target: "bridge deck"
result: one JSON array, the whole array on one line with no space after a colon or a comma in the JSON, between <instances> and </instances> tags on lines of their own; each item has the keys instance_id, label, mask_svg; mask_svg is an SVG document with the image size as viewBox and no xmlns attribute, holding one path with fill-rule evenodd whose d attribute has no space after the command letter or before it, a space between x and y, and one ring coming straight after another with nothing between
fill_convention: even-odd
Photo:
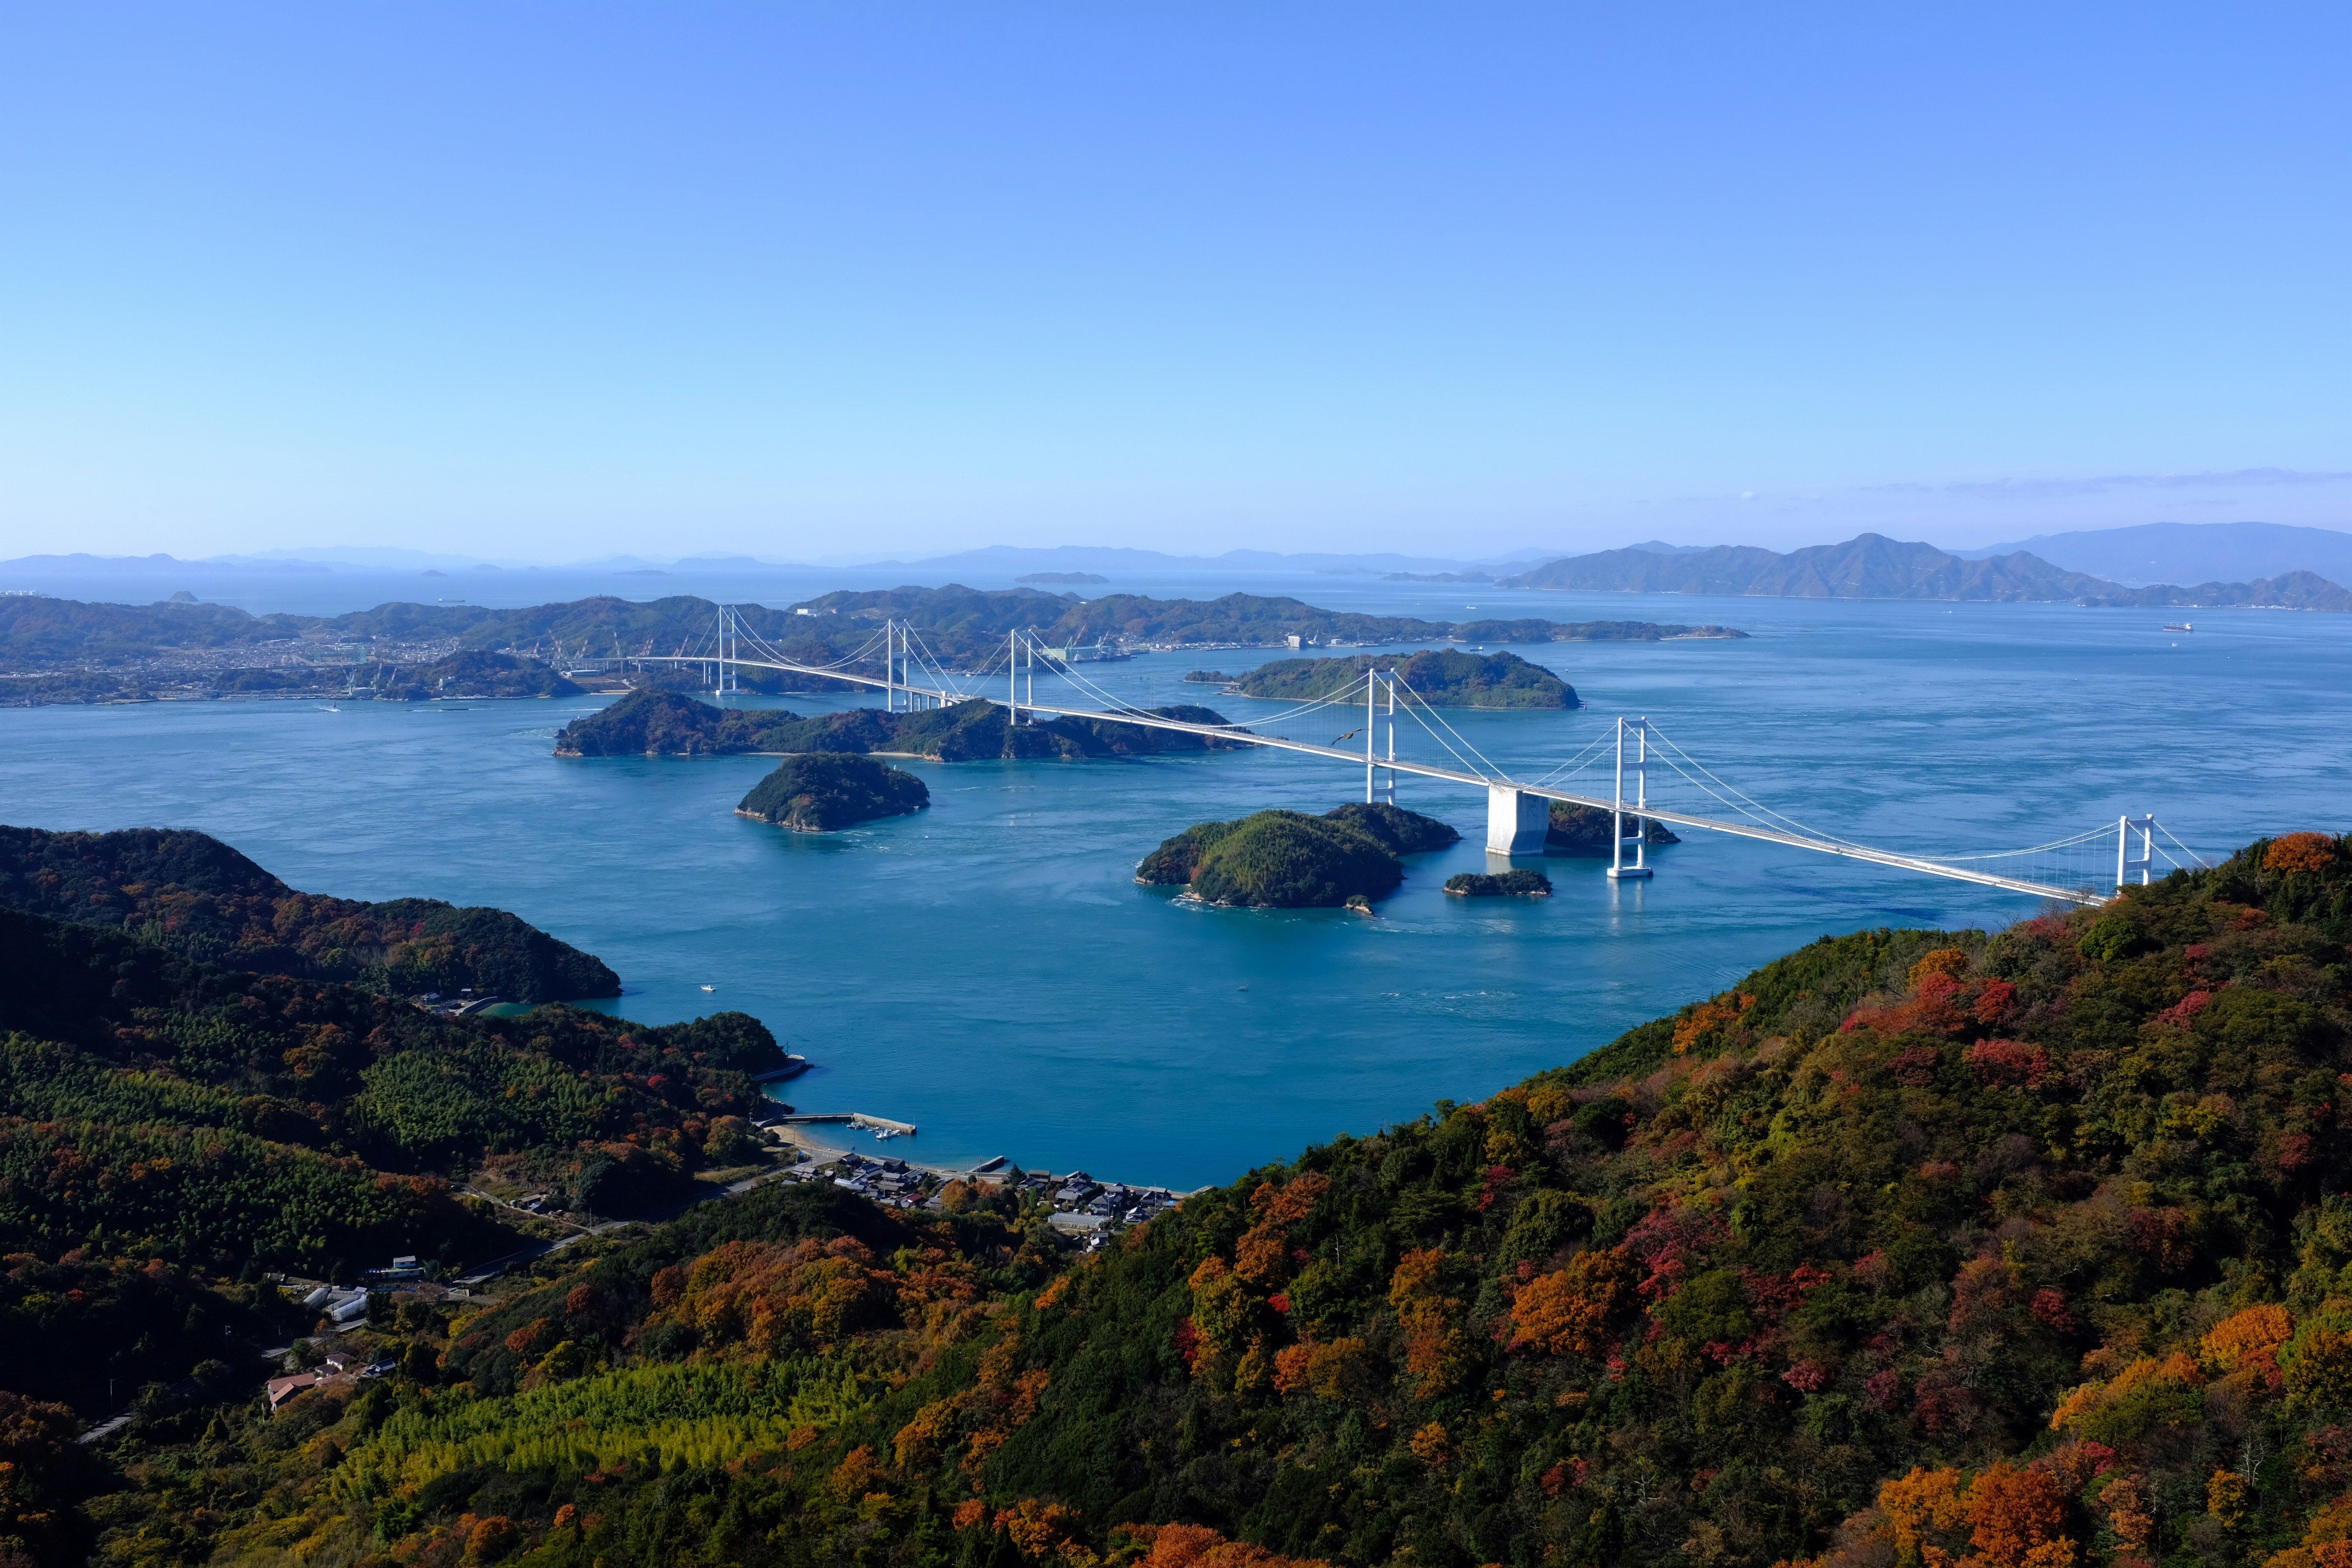
<instances>
[{"instance_id":1,"label":"bridge deck","mask_svg":"<svg viewBox=\"0 0 2352 1568\"><path fill-rule=\"evenodd\" d=\"M1119 711L1022 701L1022 711L1127 723L1310 755L1359 767L1367 765L1480 789L1498 787L1578 805L1614 811L1614 800L1402 759L1392 761L1334 747L1258 733L1238 726L1213 726L1166 718L1139 710ZM2109 900L2105 895L1765 826L1648 806L1639 815L1676 826L1769 842L1819 853L2035 896L2095 906ZM949 705L975 700L977 694L923 687L871 677L774 660L699 658L657 656L622 662L727 663L908 691ZM1001 707L1000 699L982 698Z\"/></svg>"}]
</instances>

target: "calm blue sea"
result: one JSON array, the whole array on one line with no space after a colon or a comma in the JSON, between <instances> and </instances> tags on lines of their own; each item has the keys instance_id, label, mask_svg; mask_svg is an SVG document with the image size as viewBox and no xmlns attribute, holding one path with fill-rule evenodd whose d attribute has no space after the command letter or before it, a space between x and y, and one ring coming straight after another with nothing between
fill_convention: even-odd
<instances>
[{"instance_id":1,"label":"calm blue sea","mask_svg":"<svg viewBox=\"0 0 2352 1568\"><path fill-rule=\"evenodd\" d=\"M1268 752L1076 763L917 764L935 804L920 816L818 838L738 819L731 806L773 763L762 759L557 761L554 730L594 701L410 705L254 701L0 711L0 820L59 829L184 825L219 835L299 888L367 899L415 894L505 907L607 960L627 983L618 1010L653 1023L726 1007L751 1011L822 1066L785 1091L801 1109L866 1110L920 1124L908 1153L942 1164L1003 1153L1024 1164L1190 1188L1346 1131L1370 1131L1445 1098L1470 1099L1580 1054L1816 936L1878 925L1992 926L2035 912L2033 900L1741 840L1698 837L1659 853L1654 882L1612 888L1596 862L1552 859L1553 900L1465 902L1439 893L1447 874L1483 866L1481 795L1406 779L1402 802L1454 821L1465 845L1418 864L1379 917L1200 910L1130 881L1135 860L1188 823L1276 805L1318 811L1361 795L1361 773ZM1891 848L1958 854L2032 845L2144 810L2208 854L2268 831L2351 826L2352 616L2204 611L2192 635L2166 635L2160 612L1538 595L1334 579L1299 588L1317 603L1454 617L1467 613L1725 622L1751 640L1523 647L1575 684L1588 706L1571 713L1451 713L1465 740L1519 777L1538 775L1600 737L1618 714L1644 715L1729 784L1812 827ZM1201 700L1179 678L1196 665L1245 666L1263 655L1150 656L1087 671L1130 701ZM1213 698L1234 720L1327 742L1356 722L1327 712L1283 724L1276 705ZM1409 730L1400 749L1435 759L1435 746ZM1678 784L1663 797L1696 809L1698 795Z\"/></svg>"}]
</instances>

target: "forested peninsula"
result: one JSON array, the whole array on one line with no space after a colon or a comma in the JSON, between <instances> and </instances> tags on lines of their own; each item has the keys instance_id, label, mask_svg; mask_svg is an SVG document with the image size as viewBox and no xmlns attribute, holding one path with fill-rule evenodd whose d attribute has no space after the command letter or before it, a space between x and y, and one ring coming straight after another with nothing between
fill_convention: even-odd
<instances>
[{"instance_id":1,"label":"forested peninsula","mask_svg":"<svg viewBox=\"0 0 2352 1568\"><path fill-rule=\"evenodd\" d=\"M1442 821L1386 804L1352 803L1318 816L1276 809L1234 821L1201 823L1163 842L1137 866L1136 881L1148 885L1189 885L1192 895L1211 904L1267 908L1361 907L1394 890L1404 876L1401 857L1444 847L1459 840L1459 832Z\"/></svg>"},{"instance_id":2,"label":"forested peninsula","mask_svg":"<svg viewBox=\"0 0 2352 1568\"><path fill-rule=\"evenodd\" d=\"M783 710L726 709L677 693L640 689L564 727L556 739L557 756L833 752L911 755L947 761L1038 758L1072 759L1230 749L1236 742L1109 720L1055 718L1013 726L1007 708L978 698L946 708L898 712L866 708L805 718ZM1202 706L1176 705L1132 710L1140 715L1234 729L1222 715Z\"/></svg>"},{"instance_id":3,"label":"forested peninsula","mask_svg":"<svg viewBox=\"0 0 2352 1568\"><path fill-rule=\"evenodd\" d=\"M415 898L371 902L299 892L229 846L198 831L149 828L91 835L0 826L0 907L119 930L185 956L237 968L338 981L370 992L400 995L474 992L524 1003L616 996L623 990L618 976L602 962L503 910Z\"/></svg>"},{"instance_id":4,"label":"forested peninsula","mask_svg":"<svg viewBox=\"0 0 2352 1568\"><path fill-rule=\"evenodd\" d=\"M1571 710L1581 705L1573 688L1550 670L1507 651L1481 655L1448 649L1421 651L1405 658L1380 656L1287 659L1269 663L1235 679L1234 689L1244 696L1297 700L1331 697L1360 684L1367 670L1393 671L1402 686L1433 707Z\"/></svg>"},{"instance_id":5,"label":"forested peninsula","mask_svg":"<svg viewBox=\"0 0 2352 1568\"><path fill-rule=\"evenodd\" d=\"M254 1246L275 1209L198 1208L212 1236L149 1224L38 1229L16 1217L53 1185L26 1121L8 1146L10 1376L49 1380L10 1405L10 1549L37 1563L309 1560L450 1567L509 1560L572 1568L868 1563L878 1568L1374 1568L1378 1565L2084 1568L2332 1568L2352 1553L2352 1236L2339 1175L2352 1152L2351 844L2295 833L2089 910L2046 914L1998 932L1871 930L1809 945L1566 1068L1266 1164L1073 1259L1020 1185L955 1184L936 1212L888 1212L830 1185L772 1188L527 1269L491 1297L384 1315L341 1342L396 1372L330 1383L267 1415L233 1355L264 1333L261 1289L219 1283L198 1259ZM91 956L0 943L9 998L47 997L10 1057L122 1047L141 1008L205 989L136 968L187 963L110 933L49 923L50 941L122 946ZM158 1382L198 1354L212 1367L100 1445L76 1447L74 1398L102 1410L79 1346L132 1345ZM82 1157L124 1176L44 1205L131 1204L131 1146L79 1136ZM311 993L262 989L265 1015ZM335 1006L394 1006L337 989Z\"/></svg>"},{"instance_id":6,"label":"forested peninsula","mask_svg":"<svg viewBox=\"0 0 2352 1568\"><path fill-rule=\"evenodd\" d=\"M784 1055L759 1021L736 1013L654 1029L553 1004L516 1018L446 1018L397 998L318 978L302 964L277 973L232 969L133 934L11 909L0 911L0 1403L23 1395L104 1414L110 1379L124 1398L152 1381L159 1416L185 1399L161 1391L196 1375L205 1402L250 1403L254 1349L309 1326L259 1280L271 1268L348 1280L399 1252L452 1266L489 1259L522 1244L499 1212L461 1201L448 1180L488 1158L525 1162L582 1209L624 1214L683 1194L709 1140L766 1103L751 1078L784 1066ZM24 1521L0 1513L0 1536L21 1533ZM261 965L286 956L282 948L243 954Z\"/></svg>"}]
</instances>

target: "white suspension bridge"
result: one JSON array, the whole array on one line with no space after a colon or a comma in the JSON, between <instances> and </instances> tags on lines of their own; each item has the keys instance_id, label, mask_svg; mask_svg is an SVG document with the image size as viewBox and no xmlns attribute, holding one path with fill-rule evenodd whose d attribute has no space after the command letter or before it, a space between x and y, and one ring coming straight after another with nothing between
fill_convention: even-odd
<instances>
[{"instance_id":1,"label":"white suspension bridge","mask_svg":"<svg viewBox=\"0 0 2352 1568\"><path fill-rule=\"evenodd\" d=\"M1650 823L1769 842L1811 852L2087 906L2105 903L2135 882L2146 886L2165 869L2206 865L2149 815L2129 816L2027 848L1964 856L1923 856L1880 848L1808 827L1732 787L1669 739L1646 717L1622 718L1582 752L1532 781L1513 778L1477 750L1393 668L1380 668L1376 658L1345 689L1296 705L1281 716L1286 723L1325 709L1360 720L1340 741L1363 738L1359 751L1153 713L1113 695L1080 672L1072 648L1047 647L1034 629L1011 631L1003 647L978 668L950 672L909 623L887 619L851 653L819 664L791 658L742 623L734 606L720 606L712 631L673 652L572 658L573 666L703 666L719 697L740 690L740 671L764 669L879 689L890 711L914 711L982 700L1001 702L1016 726L1042 716L1115 722L1288 752L1364 770L1366 801L1394 801L1396 777L1404 774L1485 791L1487 804L1486 849L1493 855L1519 858L1542 853L1553 801L1611 814L1611 879L1632 881L1654 875L1646 858ZM1454 765L1397 755L1398 716L1419 727ZM1040 665L1098 707L1036 700L1035 679ZM1651 794L1654 776L1733 815L1699 814ZM1596 764L1609 770L1608 794L1566 787ZM1001 677L1006 683L1000 700L982 689Z\"/></svg>"}]
</instances>

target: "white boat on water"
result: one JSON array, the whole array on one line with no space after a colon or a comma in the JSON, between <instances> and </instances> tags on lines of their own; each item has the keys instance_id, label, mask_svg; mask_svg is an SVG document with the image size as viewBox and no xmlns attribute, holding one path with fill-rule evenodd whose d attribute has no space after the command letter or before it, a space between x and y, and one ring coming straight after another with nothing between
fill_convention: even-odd
<instances>
[{"instance_id":1,"label":"white boat on water","mask_svg":"<svg viewBox=\"0 0 2352 1568\"><path fill-rule=\"evenodd\" d=\"M714 993L716 989L714 984L702 984L699 989L706 993Z\"/></svg>"},{"instance_id":2,"label":"white boat on water","mask_svg":"<svg viewBox=\"0 0 2352 1568\"><path fill-rule=\"evenodd\" d=\"M2165 626L2163 629L2168 633L2193 633L2193 624L2184 622L2180 624Z\"/></svg>"}]
</instances>

